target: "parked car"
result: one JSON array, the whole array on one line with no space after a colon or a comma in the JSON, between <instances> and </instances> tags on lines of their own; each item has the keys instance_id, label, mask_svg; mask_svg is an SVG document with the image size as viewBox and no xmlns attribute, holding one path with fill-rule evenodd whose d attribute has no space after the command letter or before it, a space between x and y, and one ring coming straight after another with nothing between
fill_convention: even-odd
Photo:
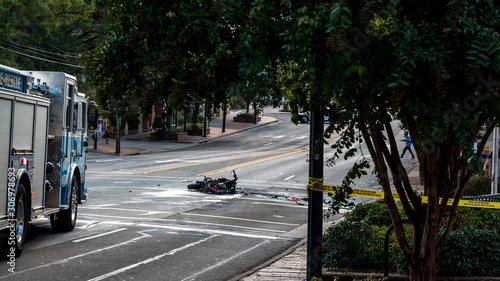
<instances>
[{"instance_id":1,"label":"parked car","mask_svg":"<svg viewBox=\"0 0 500 281\"><path fill-rule=\"evenodd\" d=\"M299 117L302 123L309 123L311 120L311 116L309 112L305 112L301 114L300 113ZM328 122L329 120L329 116L325 115L324 118L324 122Z\"/></svg>"}]
</instances>

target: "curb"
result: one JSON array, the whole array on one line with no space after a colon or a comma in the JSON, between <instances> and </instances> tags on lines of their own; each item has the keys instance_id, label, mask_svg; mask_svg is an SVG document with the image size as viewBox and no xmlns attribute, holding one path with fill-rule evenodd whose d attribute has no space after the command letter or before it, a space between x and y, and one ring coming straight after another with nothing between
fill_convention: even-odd
<instances>
[{"instance_id":1,"label":"curb","mask_svg":"<svg viewBox=\"0 0 500 281\"><path fill-rule=\"evenodd\" d=\"M261 269L266 267L277 261L287 255L291 253L295 250L303 245L307 242L307 238L305 238L300 241L280 254L255 267L249 270L230 279L227 281L238 281L256 272Z\"/></svg>"},{"instance_id":2,"label":"curb","mask_svg":"<svg viewBox=\"0 0 500 281\"><path fill-rule=\"evenodd\" d=\"M229 133L222 134L214 137L206 137L202 140L204 141L193 141L183 142L186 143L200 143L209 141L213 140L217 140L226 137L231 136L235 134L255 128L261 127L272 123L276 123L280 120L272 120L274 121L270 121L263 123L253 125L255 126L246 127L248 128L243 128L239 130Z\"/></svg>"},{"instance_id":3,"label":"curb","mask_svg":"<svg viewBox=\"0 0 500 281\"><path fill-rule=\"evenodd\" d=\"M280 120L276 119L274 120L256 124L252 126L228 133L221 134L213 137L208 137L202 138L198 140L187 141L177 142L176 143L188 144L193 145L216 141L220 139L234 135L251 129L260 127L274 123L276 123ZM160 153L160 151L153 150L146 148L140 151L131 153L119 153L121 154L92 151L92 153L98 154L112 156L120 156L141 155L155 153ZM125 147L120 147L123 149Z\"/></svg>"}]
</instances>

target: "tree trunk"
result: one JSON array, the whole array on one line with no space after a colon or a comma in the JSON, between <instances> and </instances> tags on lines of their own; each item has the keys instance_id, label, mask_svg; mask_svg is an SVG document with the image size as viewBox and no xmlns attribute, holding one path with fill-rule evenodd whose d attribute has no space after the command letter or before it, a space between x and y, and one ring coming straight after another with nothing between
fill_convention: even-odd
<instances>
[{"instance_id":1,"label":"tree trunk","mask_svg":"<svg viewBox=\"0 0 500 281\"><path fill-rule=\"evenodd\" d=\"M437 272L436 265L436 260L435 255L429 255L422 257L420 257L416 264L412 266L410 264L410 281L435 281Z\"/></svg>"}]
</instances>

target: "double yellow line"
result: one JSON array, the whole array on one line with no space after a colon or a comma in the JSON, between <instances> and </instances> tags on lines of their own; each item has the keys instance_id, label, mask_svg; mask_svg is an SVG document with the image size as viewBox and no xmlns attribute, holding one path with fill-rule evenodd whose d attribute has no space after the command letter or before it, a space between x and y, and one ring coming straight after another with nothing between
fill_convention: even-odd
<instances>
[{"instance_id":1,"label":"double yellow line","mask_svg":"<svg viewBox=\"0 0 500 281\"><path fill-rule=\"evenodd\" d=\"M284 151L277 155L260 159L255 160L243 163L230 166L216 170L210 171L205 173L197 174L197 176L207 176L223 172L228 171L247 166L267 161L287 156L302 152L307 150L308 146L300 148L287 151ZM262 156L264 155L259 155Z\"/></svg>"},{"instance_id":2,"label":"double yellow line","mask_svg":"<svg viewBox=\"0 0 500 281\"><path fill-rule=\"evenodd\" d=\"M291 155L305 151L309 149L309 145L303 147L281 151L261 154L255 155L245 156L215 160L204 162L181 165L161 168L138 172L138 174L146 174L181 168L196 166L215 163L250 158L261 157L271 155L275 155L273 156L259 159L230 166L216 170L210 171L205 173L197 174L197 176L207 176L223 172L228 171L247 166L271 160ZM329 140L343 133L345 130L332 136L327 140Z\"/></svg>"},{"instance_id":3,"label":"double yellow line","mask_svg":"<svg viewBox=\"0 0 500 281\"><path fill-rule=\"evenodd\" d=\"M218 172L209 172L198 175L207 175L234 169L239 167L235 166L241 166L241 167L281 157L297 153L306 150L308 146L300 148L287 150L267 153L255 155L245 156L215 160L197 163L193 163L189 164L174 166L161 168L144 171L138 172L138 174L146 174L163 171L181 168L196 166L215 163L220 162L236 160L249 158L260 157L270 155L279 154L274 156L256 160L225 168L216 170ZM246 164L250 162L252 164Z\"/></svg>"}]
</instances>

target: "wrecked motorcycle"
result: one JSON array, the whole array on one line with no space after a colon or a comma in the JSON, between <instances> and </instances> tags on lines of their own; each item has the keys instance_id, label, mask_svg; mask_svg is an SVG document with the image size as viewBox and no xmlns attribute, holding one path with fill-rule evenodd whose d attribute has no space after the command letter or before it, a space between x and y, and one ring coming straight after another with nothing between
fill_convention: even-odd
<instances>
[{"instance_id":1,"label":"wrecked motorcycle","mask_svg":"<svg viewBox=\"0 0 500 281\"><path fill-rule=\"evenodd\" d=\"M236 194L236 182L238 178L234 170L233 171L233 179L229 179L224 177L213 179L205 176L203 181L196 181L196 183L189 184L187 187L188 189L195 190L203 191L216 194Z\"/></svg>"}]
</instances>

